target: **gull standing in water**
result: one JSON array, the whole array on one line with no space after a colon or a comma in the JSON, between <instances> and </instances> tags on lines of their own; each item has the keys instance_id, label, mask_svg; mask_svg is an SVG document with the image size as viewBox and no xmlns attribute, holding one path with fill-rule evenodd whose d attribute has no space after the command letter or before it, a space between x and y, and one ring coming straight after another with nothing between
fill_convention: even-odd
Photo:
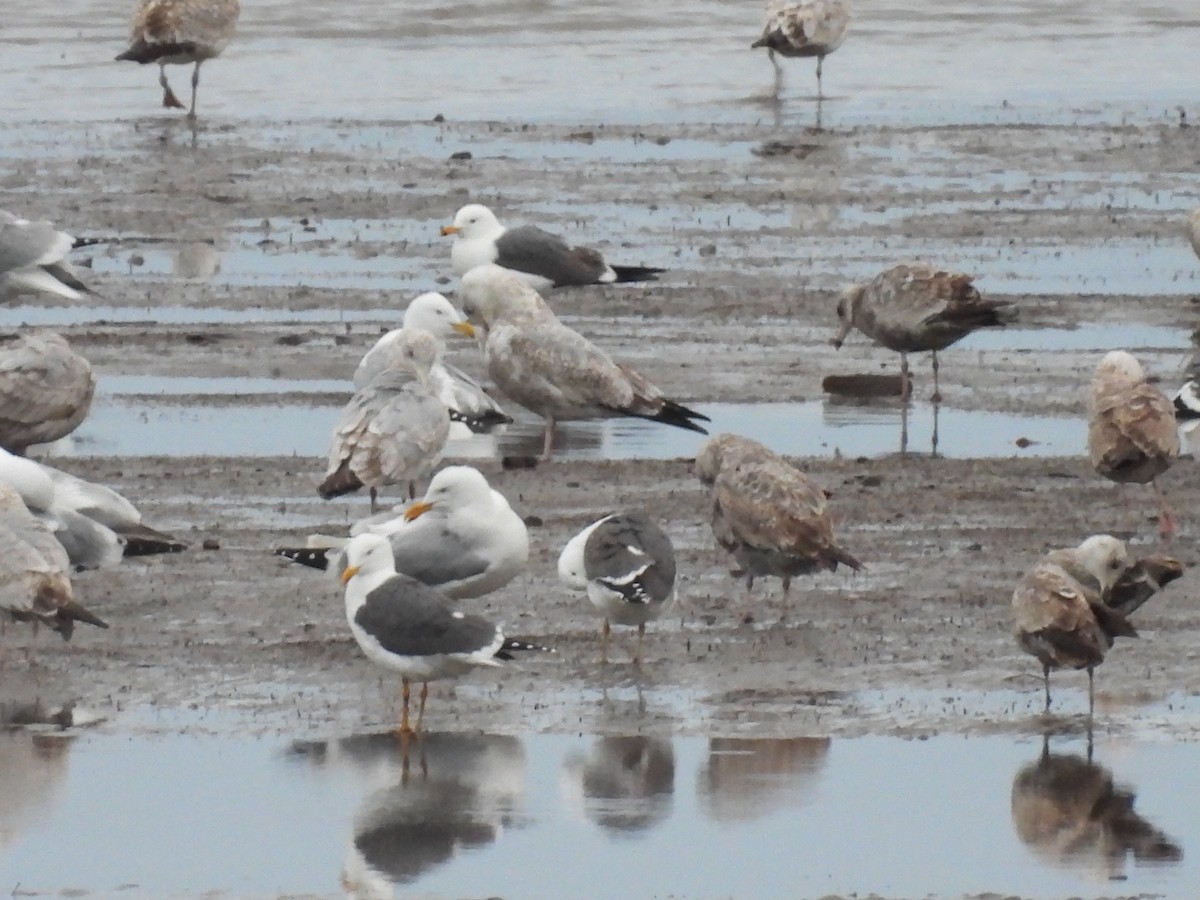
<instances>
[{"instance_id":1,"label":"gull standing in water","mask_svg":"<svg viewBox=\"0 0 1200 900\"><path fill-rule=\"evenodd\" d=\"M808 0L808 2L790 3L773 0L768 6L766 23L761 37L751 45L752 49L767 47L770 60L775 70L774 93L777 100L782 88L782 70L776 58L776 53L786 57L817 57L818 100L822 99L822 66L825 56L837 49L843 41L850 21L849 5L843 0Z\"/></svg>"},{"instance_id":2,"label":"gull standing in water","mask_svg":"<svg viewBox=\"0 0 1200 900\"><path fill-rule=\"evenodd\" d=\"M200 65L205 61L219 56L235 34L240 8L238 0L137 0L131 30L130 47L115 58L145 64L154 62L160 65L159 82L163 89L162 105L167 108L185 108L169 86L165 71L166 64L194 64L191 80L192 91L188 119L196 120L196 100Z\"/></svg>"},{"instance_id":3,"label":"gull standing in water","mask_svg":"<svg viewBox=\"0 0 1200 900\"><path fill-rule=\"evenodd\" d=\"M92 293L79 279L66 257L76 244L72 236L56 229L49 221L34 222L0 209L0 299L11 293L26 291L38 291L53 294L73 300L81 300L85 294Z\"/></svg>"}]
</instances>

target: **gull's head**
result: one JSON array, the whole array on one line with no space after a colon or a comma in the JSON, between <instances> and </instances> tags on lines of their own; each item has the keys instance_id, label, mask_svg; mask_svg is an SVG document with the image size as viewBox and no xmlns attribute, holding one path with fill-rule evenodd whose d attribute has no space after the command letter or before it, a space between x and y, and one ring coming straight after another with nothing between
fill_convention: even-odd
<instances>
[{"instance_id":1,"label":"gull's head","mask_svg":"<svg viewBox=\"0 0 1200 900\"><path fill-rule=\"evenodd\" d=\"M419 380L425 381L441 353L441 343L433 334L422 329L404 328L390 346L386 365L387 369L412 372Z\"/></svg>"},{"instance_id":2,"label":"gull's head","mask_svg":"<svg viewBox=\"0 0 1200 900\"><path fill-rule=\"evenodd\" d=\"M714 483L726 460L737 446L746 439L730 433L722 433L710 438L704 443L695 459L694 469L697 476L703 484L710 485Z\"/></svg>"},{"instance_id":3,"label":"gull's head","mask_svg":"<svg viewBox=\"0 0 1200 900\"><path fill-rule=\"evenodd\" d=\"M344 550L346 566L341 575L342 583L347 584L356 576L367 578L383 573L387 575L395 574L395 563L391 545L387 538L372 533L364 533L351 538Z\"/></svg>"},{"instance_id":4,"label":"gull's head","mask_svg":"<svg viewBox=\"0 0 1200 900\"><path fill-rule=\"evenodd\" d=\"M405 312L404 321L405 326L427 331L437 337L449 336L452 332L474 337L474 329L444 295L436 292L429 292L418 295L410 302Z\"/></svg>"},{"instance_id":5,"label":"gull's head","mask_svg":"<svg viewBox=\"0 0 1200 900\"><path fill-rule=\"evenodd\" d=\"M469 204L459 209L455 216L452 224L441 229L442 236L453 235L460 239L495 238L505 230L495 215L488 207L480 204Z\"/></svg>"},{"instance_id":6,"label":"gull's head","mask_svg":"<svg viewBox=\"0 0 1200 900\"><path fill-rule=\"evenodd\" d=\"M1081 565L1095 577L1105 591L1109 590L1129 567L1133 561L1124 542L1110 535L1102 534L1089 537L1076 549L1075 555Z\"/></svg>"},{"instance_id":7,"label":"gull's head","mask_svg":"<svg viewBox=\"0 0 1200 900\"><path fill-rule=\"evenodd\" d=\"M448 466L439 471L431 480L424 497L419 501L412 503L404 513L405 520L412 521L432 509L437 508L459 509L484 501L490 504L492 496L492 491L485 477L477 469L467 466Z\"/></svg>"},{"instance_id":8,"label":"gull's head","mask_svg":"<svg viewBox=\"0 0 1200 900\"><path fill-rule=\"evenodd\" d=\"M840 348L849 332L853 327L856 308L860 304L865 288L861 285L854 285L843 290L839 296L836 309L840 326L838 335L829 341L836 349Z\"/></svg>"},{"instance_id":9,"label":"gull's head","mask_svg":"<svg viewBox=\"0 0 1200 900\"><path fill-rule=\"evenodd\" d=\"M1094 388L1131 386L1145 379L1145 372L1138 360L1130 353L1120 350L1107 352L1098 365L1093 378Z\"/></svg>"},{"instance_id":10,"label":"gull's head","mask_svg":"<svg viewBox=\"0 0 1200 900\"><path fill-rule=\"evenodd\" d=\"M493 264L486 264L472 269L462 276L459 292L463 311L471 323L486 328L491 328L496 320L505 316L537 312L544 306L544 302L536 291L516 272Z\"/></svg>"}]
</instances>

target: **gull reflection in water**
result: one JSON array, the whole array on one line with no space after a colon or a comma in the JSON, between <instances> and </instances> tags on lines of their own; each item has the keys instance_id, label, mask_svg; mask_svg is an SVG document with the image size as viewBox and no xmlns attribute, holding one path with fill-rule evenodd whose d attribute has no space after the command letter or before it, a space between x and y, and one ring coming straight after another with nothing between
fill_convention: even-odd
<instances>
[{"instance_id":1,"label":"gull reflection in water","mask_svg":"<svg viewBox=\"0 0 1200 900\"><path fill-rule=\"evenodd\" d=\"M220 252L212 241L183 242L176 247L172 257L172 272L175 276L183 278L208 279L220 272Z\"/></svg>"},{"instance_id":2,"label":"gull reflection in water","mask_svg":"<svg viewBox=\"0 0 1200 900\"><path fill-rule=\"evenodd\" d=\"M1087 756L1050 753L1047 734L1039 760L1020 768L1013 782L1011 798L1012 819L1019 838L1047 863L1098 874L1110 879L1123 879L1130 853L1137 864L1178 863L1183 859L1182 849L1133 809L1136 795L1130 788L1114 785L1112 772L1092 762L1090 743Z\"/></svg>"},{"instance_id":3,"label":"gull reflection in water","mask_svg":"<svg viewBox=\"0 0 1200 900\"><path fill-rule=\"evenodd\" d=\"M759 739L719 738L710 739L708 761L698 777L698 793L702 808L708 816L717 821L743 821L762 817L780 809L800 807L812 800L816 782L831 746L831 738Z\"/></svg>"},{"instance_id":4,"label":"gull reflection in water","mask_svg":"<svg viewBox=\"0 0 1200 900\"><path fill-rule=\"evenodd\" d=\"M675 770L675 758L670 740L640 736L597 738L586 752L574 752L565 758L561 775L561 786L565 801L600 827L617 832L633 832L647 829L665 820L672 808Z\"/></svg>"},{"instance_id":5,"label":"gull reflection in water","mask_svg":"<svg viewBox=\"0 0 1200 900\"><path fill-rule=\"evenodd\" d=\"M60 734L15 731L7 733L0 731L0 853L4 852L23 832L35 827L50 815L67 780L69 752L74 740L70 737Z\"/></svg>"},{"instance_id":6,"label":"gull reflection in water","mask_svg":"<svg viewBox=\"0 0 1200 900\"><path fill-rule=\"evenodd\" d=\"M487 846L499 839L504 827L520 824L517 814L525 789L525 753L519 738L478 734L426 733L410 740L388 731L327 742L294 743L292 750L322 769L351 768L372 785L354 816L352 840L343 863L342 886L347 896L355 899L391 897L395 885L411 884L429 870L446 863L465 850Z\"/></svg>"}]
</instances>

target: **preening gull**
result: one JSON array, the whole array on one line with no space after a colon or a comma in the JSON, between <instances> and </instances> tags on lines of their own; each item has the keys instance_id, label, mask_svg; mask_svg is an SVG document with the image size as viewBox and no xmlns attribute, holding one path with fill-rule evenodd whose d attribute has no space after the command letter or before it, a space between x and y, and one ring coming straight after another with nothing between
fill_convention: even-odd
<instances>
[{"instance_id":1,"label":"preening gull","mask_svg":"<svg viewBox=\"0 0 1200 900\"><path fill-rule=\"evenodd\" d=\"M1088 445L1092 465L1101 476L1118 483L1151 484L1160 504L1160 533L1171 536L1176 530L1175 514L1168 499L1155 479L1166 471L1179 454L1180 444L1173 403L1155 385L1151 384L1138 360L1126 351L1111 351L1105 355L1097 367L1090 387Z\"/></svg>"},{"instance_id":2,"label":"preening gull","mask_svg":"<svg viewBox=\"0 0 1200 900\"><path fill-rule=\"evenodd\" d=\"M709 418L665 397L662 391L633 369L613 361L605 351L559 321L539 294L512 272L493 264L472 269L462 280L463 311L472 322L486 328L485 360L489 374L505 395L546 419L543 459L550 459L555 422L601 418L624 415L647 419L705 434L705 430L695 422Z\"/></svg>"},{"instance_id":3,"label":"preening gull","mask_svg":"<svg viewBox=\"0 0 1200 900\"><path fill-rule=\"evenodd\" d=\"M711 491L711 524L716 541L733 556L742 569L734 574L746 579L748 591L757 576L781 577L785 595L793 577L821 570L835 571L839 564L858 570L863 564L837 544L824 490L807 476L761 443L725 432L710 439L702 447L695 464L698 477Z\"/></svg>"},{"instance_id":4,"label":"preening gull","mask_svg":"<svg viewBox=\"0 0 1200 900\"><path fill-rule=\"evenodd\" d=\"M1022 649L1042 662L1046 711L1050 706L1049 673L1052 668L1087 669L1089 680L1089 718L1094 708L1094 668L1102 662L1117 636L1137 637L1137 633L1127 617L1152 594L1182 574L1182 566L1171 558L1155 557L1135 563L1123 541L1108 535L1090 536L1076 548L1056 550L1045 555L1016 585L1012 598L1016 640Z\"/></svg>"},{"instance_id":5,"label":"preening gull","mask_svg":"<svg viewBox=\"0 0 1200 900\"><path fill-rule=\"evenodd\" d=\"M456 236L450 252L454 273L461 276L476 267L493 263L518 273L538 291L556 287L635 282L655 280L666 269L638 266L609 265L599 252L591 248L570 246L561 238L532 225L509 229L503 226L488 207L478 204L463 206L456 214L453 224L442 228L442 234Z\"/></svg>"},{"instance_id":6,"label":"preening gull","mask_svg":"<svg viewBox=\"0 0 1200 900\"><path fill-rule=\"evenodd\" d=\"M165 69L166 64L194 64L191 81L192 91L188 118L194 121L196 114L196 99L200 64L219 55L234 36L240 11L239 0L137 0L134 11L129 48L115 58L141 64L158 63L160 67L159 83L163 89L162 105L167 108L185 108L168 85Z\"/></svg>"},{"instance_id":7,"label":"preening gull","mask_svg":"<svg viewBox=\"0 0 1200 900\"><path fill-rule=\"evenodd\" d=\"M73 351L63 336L52 331L22 334L0 334L0 447L22 456L30 445L56 441L74 431L89 413L96 383L89 361Z\"/></svg>"},{"instance_id":8,"label":"preening gull","mask_svg":"<svg viewBox=\"0 0 1200 900\"><path fill-rule=\"evenodd\" d=\"M762 36L751 45L752 49L766 47L775 72L774 93L778 98L782 87L782 70L775 57L776 53L786 57L817 57L818 98L822 97L822 67L825 56L836 50L843 42L850 20L849 5L843 0L812 0L808 2L790 3L773 0L768 5L766 22Z\"/></svg>"},{"instance_id":9,"label":"preening gull","mask_svg":"<svg viewBox=\"0 0 1200 900\"><path fill-rule=\"evenodd\" d=\"M56 229L49 221L32 222L0 209L0 298L12 292L41 291L77 301L91 291L79 279L66 257L75 243L71 235Z\"/></svg>"},{"instance_id":10,"label":"preening gull","mask_svg":"<svg viewBox=\"0 0 1200 900\"><path fill-rule=\"evenodd\" d=\"M449 411L452 424L450 438L462 438L474 433L485 433L512 420L475 380L460 370L443 362L444 339L455 334L474 338L477 332L443 294L431 292L419 295L410 302L405 314L402 328L392 330L383 335L363 358L353 376L356 389L364 388L369 381L389 366L391 357L396 353L406 328L428 331L438 341L437 356L430 369L430 383Z\"/></svg>"},{"instance_id":11,"label":"preening gull","mask_svg":"<svg viewBox=\"0 0 1200 900\"><path fill-rule=\"evenodd\" d=\"M549 649L503 636L500 628L486 619L450 609L441 593L395 570L390 543L380 535L364 534L353 537L346 547L347 566L341 575L345 588L346 615L352 634L370 661L402 674L402 704L401 733L413 733L409 723L410 681L421 681L420 705L415 730L420 731L430 681L459 676L477 667L497 667L515 651Z\"/></svg>"},{"instance_id":12,"label":"preening gull","mask_svg":"<svg viewBox=\"0 0 1200 900\"><path fill-rule=\"evenodd\" d=\"M931 351L934 382L934 402L940 401L938 352L980 328L1002 326L1015 319L1016 311L1010 301L984 300L972 283L973 276L940 269L923 263L908 263L891 267L868 282L847 288L840 296L837 308L841 328L831 343L839 349L854 327L881 345L901 354L902 393L906 398L911 392L907 353Z\"/></svg>"},{"instance_id":13,"label":"preening gull","mask_svg":"<svg viewBox=\"0 0 1200 900\"><path fill-rule=\"evenodd\" d=\"M415 482L427 476L439 461L449 434L450 416L430 384L429 372L437 357L438 341L426 331L407 330L397 342L391 365L354 394L344 408L333 435L326 476L317 489L324 500L369 487L372 511L377 512L377 490L388 484L408 484L409 496L415 496Z\"/></svg>"},{"instance_id":14,"label":"preening gull","mask_svg":"<svg viewBox=\"0 0 1200 900\"><path fill-rule=\"evenodd\" d=\"M376 534L389 539L397 572L419 580L454 599L479 597L503 587L525 568L529 554L529 538L525 523L500 492L493 490L479 470L465 466L447 466L434 475L423 498L406 507L358 521L351 529L351 535ZM332 568L339 573L346 566L341 541L335 540L333 546L276 550L278 554L318 569Z\"/></svg>"},{"instance_id":15,"label":"preening gull","mask_svg":"<svg viewBox=\"0 0 1200 900\"><path fill-rule=\"evenodd\" d=\"M662 529L642 513L625 513L605 516L585 528L566 544L558 560L558 573L561 580L571 588L586 591L589 599L603 616L602 655L606 658L610 623L638 627L638 640L633 664L639 664L646 623L658 619L675 598L676 566L672 542Z\"/></svg>"},{"instance_id":16,"label":"preening gull","mask_svg":"<svg viewBox=\"0 0 1200 900\"><path fill-rule=\"evenodd\" d=\"M0 611L7 612L13 620L41 623L58 632L64 640L70 640L76 620L102 628L108 628L108 624L74 600L66 553L44 523L30 513L15 490L0 482Z\"/></svg>"}]
</instances>

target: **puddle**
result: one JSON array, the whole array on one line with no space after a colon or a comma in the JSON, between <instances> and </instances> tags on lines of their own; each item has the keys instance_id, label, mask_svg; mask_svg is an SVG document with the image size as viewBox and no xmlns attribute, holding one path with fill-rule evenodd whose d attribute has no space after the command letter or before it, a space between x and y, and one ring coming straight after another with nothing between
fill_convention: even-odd
<instances>
[{"instance_id":1,"label":"puddle","mask_svg":"<svg viewBox=\"0 0 1200 900\"><path fill-rule=\"evenodd\" d=\"M1054 737L1045 756L1040 739L1011 737L706 739L693 737L430 734L403 749L392 733L288 744L269 739L82 735L72 739L12 732L0 737L0 883L32 892L146 896L394 896L649 897L963 896L995 892L1030 897L1190 896L1200 878L1196 838L1200 833L1200 745L1100 739L1090 762L1083 738Z\"/></svg>"}]
</instances>

